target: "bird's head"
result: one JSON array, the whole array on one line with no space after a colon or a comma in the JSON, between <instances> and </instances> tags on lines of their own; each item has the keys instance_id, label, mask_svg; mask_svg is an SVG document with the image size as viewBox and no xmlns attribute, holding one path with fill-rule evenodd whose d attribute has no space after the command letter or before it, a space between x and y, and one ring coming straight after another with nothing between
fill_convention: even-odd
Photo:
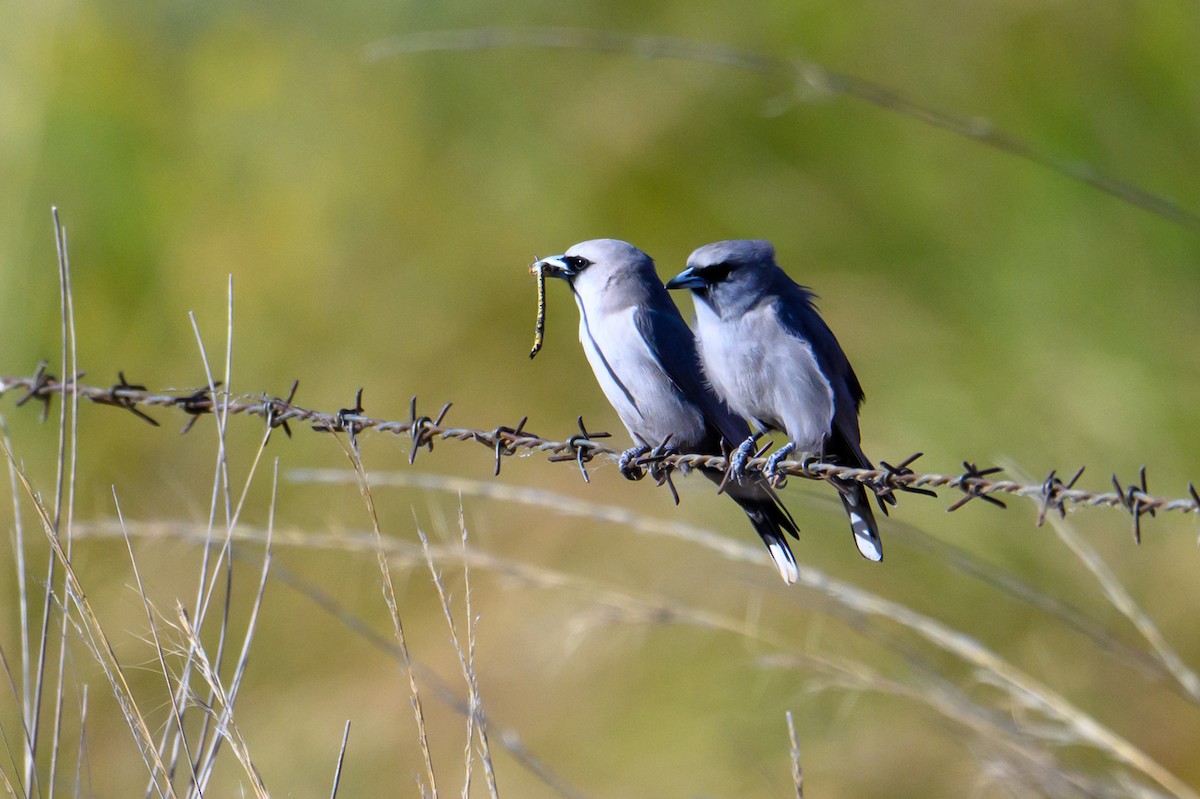
<instances>
[{"instance_id":1,"label":"bird's head","mask_svg":"<svg viewBox=\"0 0 1200 799\"><path fill-rule=\"evenodd\" d=\"M647 254L629 243L615 239L594 239L574 245L564 253L539 260L533 267L540 267L546 276L566 280L578 295L582 296L594 294L613 293L622 286L638 287L643 285L648 278L661 287L656 274L653 261Z\"/></svg>"},{"instance_id":2,"label":"bird's head","mask_svg":"<svg viewBox=\"0 0 1200 799\"><path fill-rule=\"evenodd\" d=\"M776 267L774 248L769 241L759 239L722 241L700 247L689 256L686 269L666 283L667 289L689 289L695 297L716 309L751 303L766 288Z\"/></svg>"}]
</instances>

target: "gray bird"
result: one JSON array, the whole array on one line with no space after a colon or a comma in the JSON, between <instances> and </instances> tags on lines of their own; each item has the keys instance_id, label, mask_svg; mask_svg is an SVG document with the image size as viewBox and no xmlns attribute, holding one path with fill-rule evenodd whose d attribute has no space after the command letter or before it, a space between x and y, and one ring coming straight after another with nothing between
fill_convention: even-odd
<instances>
[{"instance_id":1,"label":"gray bird","mask_svg":"<svg viewBox=\"0 0 1200 799\"><path fill-rule=\"evenodd\" d=\"M839 342L815 309L811 291L797 284L776 264L774 247L766 240L729 240L706 245L692 252L685 270L665 284L668 289L690 289L696 308L696 334L705 374L718 396L736 413L749 421L760 431L781 430L790 442L771 456L765 473L772 481L779 461L796 449L834 460L841 466L873 468L861 449L858 410L865 394ZM882 560L882 545L865 486L859 482L834 480L848 515L858 550L871 561ZM757 435L746 439L733 458L734 475L738 474L755 445ZM882 498L894 504L890 493Z\"/></svg>"},{"instance_id":2,"label":"gray bird","mask_svg":"<svg viewBox=\"0 0 1200 799\"><path fill-rule=\"evenodd\" d=\"M636 471L633 460L653 449L721 455L723 439L731 447L748 437L750 428L721 402L704 381L694 337L657 275L653 260L638 248L617 239L597 239L576 244L564 253L537 262L547 276L565 279L571 288L580 312L579 336L589 362L604 393L636 444L619 459L622 473L630 478ZM797 526L764 479L727 480L725 490L744 511L765 544L785 583L798 580L798 567L783 533L797 536ZM712 481L722 483L724 475L720 470L700 469Z\"/></svg>"}]
</instances>

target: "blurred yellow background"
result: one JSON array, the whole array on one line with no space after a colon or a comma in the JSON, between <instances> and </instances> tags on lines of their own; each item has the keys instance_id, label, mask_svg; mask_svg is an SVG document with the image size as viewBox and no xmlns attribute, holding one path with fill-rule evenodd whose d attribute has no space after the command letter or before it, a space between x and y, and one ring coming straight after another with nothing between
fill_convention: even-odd
<instances>
[{"instance_id":1,"label":"blurred yellow background","mask_svg":"<svg viewBox=\"0 0 1200 799\"><path fill-rule=\"evenodd\" d=\"M590 237L623 237L648 251L669 278L697 245L725 238L769 237L791 277L813 288L866 389L862 440L870 456L954 474L964 459L1012 467L1033 481L1088 465L1080 485L1104 491L1147 465L1152 493L1182 497L1200 473L1200 225L1153 214L1049 167L806 80L697 59L642 57L636 46L422 48L422 31L559 27L712 43L759 56L805 61L882 86L923 107L994 126L1058 165L1138 186L1192 214L1200 213L1200 7L1192 3L766 2L735 10L723 3L305 4L101 3L0 4L0 375L30 374L42 357L59 373L59 301L50 207L57 204L68 231L83 382L191 389L206 383L189 313L193 311L215 370L223 372L228 279L233 284L233 393L284 395L298 378L297 404L333 412L363 387L367 415L404 420L413 394L425 414L453 401L447 423L489 429L528 416L530 430L560 440L574 434L576 416L628 443L576 343L576 313L564 285L550 284L546 348L529 362L535 295L527 264ZM383 533L413 546L418 525L438 544L457 545L459 501L473 547L563 584L481 564L471 572L482 699L494 730L507 729L580 796L781 796L792 792L785 711L793 711L810 795L833 797L1088 795L1093 786L1015 776L1008 745L936 706L937 691L961 691L1057 769L1118 787L1120 768L1069 736L1053 745L1036 711L995 695L986 674L920 642L896 620L858 618L821 590L783 587L766 562L744 563L623 525L455 490L377 487ZM794 479L783 494L803 529L796 556L812 567L963 631L1133 744L1186 784L1200 787L1200 713L1087 571L1023 499L944 513L952 498L904 497L883 530L888 559L878 568L859 560L829 488ZM359 489L288 479L293 470L347 467L335 440L302 428L266 448L282 474L275 524L299 538L278 545L236 715L266 785L277 796L328 793L344 721L352 720L342 796L416 795L421 762L404 676L388 655L312 600L318 588L386 640L392 635ZM218 442L211 417L181 438L183 418L157 410L158 430L115 408L81 406L75 519L82 529L114 518L113 489L128 520L163 527L133 541L148 592L163 614L194 595L202 547L181 532L207 522ZM371 432L360 438L369 473L433 474L550 491L660 521L694 524L758 547L745 518L704 481L682 480L683 505L597 461L586 486L572 465L512 457L496 481L487 449L445 442L407 466L408 441ZM1099 508L1067 517L1190 665L1199 663L1196 517L1174 513L1146 520L1143 545L1133 546L1128 515ZM75 564L155 725L170 715L123 542L81 538ZM71 650L67 707L90 685L85 795L128 796L146 783L132 738L85 649ZM412 655L461 697L466 694L426 567L420 561L394 566ZM52 497L58 428L6 395L0 406L15 451L38 491ZM464 722L420 673L442 795L460 793ZM236 501L262 433L261 421L229 420L229 456ZM493 741L501 796L559 794ZM263 547L245 542L235 566L234 620L244 623ZM2 569L0 639L10 663L20 648L14 569ZM241 519L261 530L270 513L270 465L256 475ZM234 795L246 777L226 752L210 795ZM45 553L22 501L34 573L44 574ZM20 741L18 703L0 700L5 735ZM846 663L877 671L881 681L855 686ZM455 603L462 603L461 568L444 565ZM1022 599L995 574L1019 580L1037 599ZM836 677L801 656L837 660ZM312 536L345 537L320 548Z\"/></svg>"}]
</instances>

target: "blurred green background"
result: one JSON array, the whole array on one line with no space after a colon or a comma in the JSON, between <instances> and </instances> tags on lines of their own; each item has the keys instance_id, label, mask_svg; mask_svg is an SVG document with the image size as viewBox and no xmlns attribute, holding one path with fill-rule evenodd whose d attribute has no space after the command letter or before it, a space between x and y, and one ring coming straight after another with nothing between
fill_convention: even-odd
<instances>
[{"instance_id":1,"label":"blurred green background","mask_svg":"<svg viewBox=\"0 0 1200 799\"><path fill-rule=\"evenodd\" d=\"M527 264L588 237L623 237L651 253L667 278L699 244L730 237L770 237L790 275L813 288L868 392L862 423L867 453L894 462L924 450L923 468L954 473L965 459L1014 465L1034 479L1088 465L1082 484L1100 490L1148 465L1152 491L1178 497L1200 473L1200 234L1053 171L911 118L790 79L713 64L609 52L522 47L365 57L378 40L439 29L556 27L682 37L774 57L807 59L957 117L985 119L1051 159L1125 181L1200 213L1200 7L1191 2L764 2L735 10L723 3L234 4L2 3L0 11L0 374L30 374L40 358L59 359L58 294L50 206L58 205L68 230L84 382L191 388L206 382L188 314L193 312L219 372L230 275L234 299L233 392L283 394L299 378L298 404L335 412L362 386L368 415L406 419L412 394L426 414L453 400L449 423L490 429L528 415L534 432L565 439L579 416L627 441L575 342L576 313L563 286L551 285L546 349L529 363L535 295ZM540 588L486 569L473 576L484 708L584 796L781 796L791 791L784 711L794 711L810 792L828 797L1024 795L986 746L920 703L881 691L832 690L813 669L764 665L773 648L746 635L605 614L599 586L721 615L795 643L796 651L860 661L900 680L920 670L889 633L846 622L815 593L782 588L772 570L543 508L463 496L472 543L501 557L581 580L575 588ZM888 558L879 569L859 561L828 489L794 481L784 494L804 530L796 554L809 564L962 629L1081 706L1190 785L1200 785L1197 705L1044 612L974 578L955 558L920 544L928 535L1077 608L1120 642L1146 648L1085 571L1022 500L1003 512L976 503L949 517L944 502L905 497L884 531ZM353 720L344 795L413 795L420 762L403 678L390 660L280 580L270 586L238 715L267 785L278 795L307 795L330 781L344 720ZM182 420L157 411L163 430L110 408L81 407L77 520L111 519L114 486L131 520L204 522L217 443L211 418L180 438ZM1190 664L1200 663L1195 519L1174 513L1150 521L1139 549L1122 513L1098 510L1070 517ZM628 484L606 463L585 486L573 467L510 459L497 484L542 488L755 542L738 509L688 479L680 509L647 483ZM160 688L121 542L82 545L77 567L149 697ZM372 552L282 546L275 566L313 581L386 637L389 629ZM137 752L82 649L71 674L92 686L90 784L96 795L123 795L139 784ZM277 512L279 526L315 535L370 529L356 487L283 482ZM457 541L455 492L379 488L376 497L388 536ZM414 655L463 693L447 632L422 566L398 584ZM138 543L139 561L161 610L192 594L200 547L170 536ZM57 428L2 399L13 446L40 492L52 493ZM427 698L444 794L458 792L463 723L452 710ZM269 445L282 471L347 465L331 437L302 432ZM488 480L492 458L482 447L446 443L417 461L415 471ZM372 433L362 439L368 471L408 470L405 440ZM245 479L262 426L242 417L229 422L234 485ZM554 795L509 756L496 755L501 796ZM986 693L978 673L931 657L929 670L966 691ZM257 475L243 520L266 524L271 479ZM4 572L4 651L15 647L15 582ZM1086 771L1096 758L1067 746L1053 754ZM238 771L231 758L218 777L231 793ZM255 583L254 547L238 578Z\"/></svg>"}]
</instances>

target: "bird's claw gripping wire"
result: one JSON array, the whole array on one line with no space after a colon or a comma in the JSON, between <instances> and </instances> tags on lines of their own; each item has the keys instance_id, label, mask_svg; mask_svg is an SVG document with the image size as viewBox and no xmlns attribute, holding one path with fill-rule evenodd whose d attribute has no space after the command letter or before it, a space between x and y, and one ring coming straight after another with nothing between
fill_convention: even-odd
<instances>
[{"instance_id":1,"label":"bird's claw gripping wire","mask_svg":"<svg viewBox=\"0 0 1200 799\"><path fill-rule=\"evenodd\" d=\"M795 442L789 442L770 456L763 470L764 477L773 488L782 489L786 483L786 476L777 471L781 462L797 448Z\"/></svg>"},{"instance_id":2,"label":"bird's claw gripping wire","mask_svg":"<svg viewBox=\"0 0 1200 799\"><path fill-rule=\"evenodd\" d=\"M756 451L754 448L763 433L757 433L741 443L738 448L732 452L728 451L726 439L722 439L722 450L725 454L727 466L717 490L718 494L724 493L730 482L741 483L745 481L747 476L747 465L749 460L760 458L773 446L773 442L769 441Z\"/></svg>"},{"instance_id":3,"label":"bird's claw gripping wire","mask_svg":"<svg viewBox=\"0 0 1200 799\"><path fill-rule=\"evenodd\" d=\"M621 473L626 479L635 481L645 478L646 471L637 461L644 455L650 451L650 446L640 445L624 450L618 458L618 467Z\"/></svg>"},{"instance_id":4,"label":"bird's claw gripping wire","mask_svg":"<svg viewBox=\"0 0 1200 799\"><path fill-rule=\"evenodd\" d=\"M675 466L663 463L666 458L676 455L678 451L670 446L672 436L668 435L660 444L653 448L643 445L636 446L626 450L619 456L618 466L623 476L630 480L641 480L649 473L659 486L667 485L672 493L675 503L679 504L678 494L671 478L671 472Z\"/></svg>"},{"instance_id":5,"label":"bird's claw gripping wire","mask_svg":"<svg viewBox=\"0 0 1200 799\"><path fill-rule=\"evenodd\" d=\"M721 488L729 481L740 482L744 480L746 472L746 464L753 457L758 457L760 453L756 453L757 443L763 433L754 433L742 442L729 457L727 470Z\"/></svg>"}]
</instances>

